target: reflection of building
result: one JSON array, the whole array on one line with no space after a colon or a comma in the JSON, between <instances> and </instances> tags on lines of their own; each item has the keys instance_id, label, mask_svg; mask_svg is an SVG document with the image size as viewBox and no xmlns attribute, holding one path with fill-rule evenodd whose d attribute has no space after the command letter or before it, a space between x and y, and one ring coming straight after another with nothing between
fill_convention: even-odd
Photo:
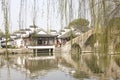
<instances>
[{"instance_id":1,"label":"reflection of building","mask_svg":"<svg viewBox=\"0 0 120 80\"><path fill-rule=\"evenodd\" d=\"M13 64L15 65L12 67L16 68L14 67L18 68L22 68L20 69L24 68L25 64L26 56L18 56L14 57L13 61L15 62Z\"/></svg>"},{"instance_id":2,"label":"reflection of building","mask_svg":"<svg viewBox=\"0 0 120 80\"><path fill-rule=\"evenodd\" d=\"M57 61L56 63L55 59L41 59L37 60L31 59L33 60L29 59L31 60L27 59L26 60L25 65L26 63L25 67L28 71L29 70L31 76L34 76L32 75L36 76L41 74L46 73L50 70L57 68Z\"/></svg>"},{"instance_id":3,"label":"reflection of building","mask_svg":"<svg viewBox=\"0 0 120 80\"><path fill-rule=\"evenodd\" d=\"M15 57L11 58L12 64L11 62L11 66L15 69L19 70L26 73L27 75L31 77L36 76L44 75L46 73L51 70L53 70L57 68L57 62L55 58L51 58L54 56L40 57L30 57L30 55L25 56L27 55L19 55L17 56L13 56ZM38 58L40 59L35 59Z\"/></svg>"}]
</instances>

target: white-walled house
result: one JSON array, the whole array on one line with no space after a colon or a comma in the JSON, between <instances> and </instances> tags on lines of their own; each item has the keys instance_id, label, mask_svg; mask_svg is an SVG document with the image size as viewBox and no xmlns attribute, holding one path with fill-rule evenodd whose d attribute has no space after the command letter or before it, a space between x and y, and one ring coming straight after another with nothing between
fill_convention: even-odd
<instances>
[{"instance_id":1,"label":"white-walled house","mask_svg":"<svg viewBox=\"0 0 120 80\"><path fill-rule=\"evenodd\" d=\"M8 48L9 47L22 48L26 47L25 44L24 39L20 37L15 37L17 38L9 38L7 44ZM1 40L1 47L4 48L5 48L5 44L6 40L4 39L5 40Z\"/></svg>"},{"instance_id":2,"label":"white-walled house","mask_svg":"<svg viewBox=\"0 0 120 80\"><path fill-rule=\"evenodd\" d=\"M61 35L65 34L65 30L60 30L59 34L60 32L60 36Z\"/></svg>"},{"instance_id":3,"label":"white-walled house","mask_svg":"<svg viewBox=\"0 0 120 80\"><path fill-rule=\"evenodd\" d=\"M25 48L26 47L28 43L28 39L31 33L31 30L29 29L21 29L20 31L13 33L15 34L13 35L10 36L13 38L15 45L16 48ZM15 35L17 36L15 37L14 35Z\"/></svg>"},{"instance_id":4,"label":"white-walled house","mask_svg":"<svg viewBox=\"0 0 120 80\"><path fill-rule=\"evenodd\" d=\"M50 34L54 35L58 35L57 31L55 30L50 30Z\"/></svg>"},{"instance_id":5,"label":"white-walled house","mask_svg":"<svg viewBox=\"0 0 120 80\"><path fill-rule=\"evenodd\" d=\"M7 43L7 47L14 47L14 40L10 38L9 38ZM4 37L1 41L1 47L4 48L6 47L6 39Z\"/></svg>"},{"instance_id":6,"label":"white-walled house","mask_svg":"<svg viewBox=\"0 0 120 80\"><path fill-rule=\"evenodd\" d=\"M31 34L32 33L31 29L26 28L25 30L26 34Z\"/></svg>"},{"instance_id":7,"label":"white-walled house","mask_svg":"<svg viewBox=\"0 0 120 80\"><path fill-rule=\"evenodd\" d=\"M19 31L12 33L18 37L21 37L21 32Z\"/></svg>"},{"instance_id":8,"label":"white-walled house","mask_svg":"<svg viewBox=\"0 0 120 80\"><path fill-rule=\"evenodd\" d=\"M34 39L36 42L35 43L37 44L32 44L29 46L28 47L28 48L34 50L32 51L36 53L37 51L37 53L41 52L45 51L43 52L48 52L52 53L55 47L57 38L57 34L53 34L57 32L53 32L51 33L50 31L50 33L44 30L44 29L41 29L37 30L35 35L34 38ZM33 41L31 40L31 42L35 42Z\"/></svg>"},{"instance_id":9,"label":"white-walled house","mask_svg":"<svg viewBox=\"0 0 120 80\"><path fill-rule=\"evenodd\" d=\"M24 40L21 38L15 38L14 40L14 44L16 48L20 48L24 47Z\"/></svg>"},{"instance_id":10,"label":"white-walled house","mask_svg":"<svg viewBox=\"0 0 120 80\"><path fill-rule=\"evenodd\" d=\"M17 35L13 34L9 36L11 37L9 38L13 39L17 37Z\"/></svg>"},{"instance_id":11,"label":"white-walled house","mask_svg":"<svg viewBox=\"0 0 120 80\"><path fill-rule=\"evenodd\" d=\"M30 29L32 33L39 28L36 26L32 26L34 25L30 26L30 28L28 29Z\"/></svg>"},{"instance_id":12,"label":"white-walled house","mask_svg":"<svg viewBox=\"0 0 120 80\"><path fill-rule=\"evenodd\" d=\"M65 33L70 31L70 28L66 27L64 29Z\"/></svg>"}]
</instances>

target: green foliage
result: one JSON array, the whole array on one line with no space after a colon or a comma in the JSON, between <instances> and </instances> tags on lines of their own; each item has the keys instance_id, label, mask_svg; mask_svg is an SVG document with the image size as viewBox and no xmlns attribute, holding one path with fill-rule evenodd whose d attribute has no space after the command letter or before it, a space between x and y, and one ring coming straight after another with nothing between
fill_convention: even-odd
<instances>
[{"instance_id":1,"label":"green foliage","mask_svg":"<svg viewBox=\"0 0 120 80\"><path fill-rule=\"evenodd\" d=\"M0 30L0 35L1 37L5 37L5 34L1 31Z\"/></svg>"},{"instance_id":2,"label":"green foliage","mask_svg":"<svg viewBox=\"0 0 120 80\"><path fill-rule=\"evenodd\" d=\"M120 17L115 17L117 18L112 18L109 22L109 27L114 28L114 27L120 30L120 26L119 28L120 24Z\"/></svg>"},{"instance_id":3,"label":"green foliage","mask_svg":"<svg viewBox=\"0 0 120 80\"><path fill-rule=\"evenodd\" d=\"M119 43L115 46L115 50L116 52L120 52L120 43Z\"/></svg>"},{"instance_id":4,"label":"green foliage","mask_svg":"<svg viewBox=\"0 0 120 80\"><path fill-rule=\"evenodd\" d=\"M120 33L120 17L115 17L117 18L113 18L109 21L108 26L109 29L112 35L113 33L115 37L116 34L118 36Z\"/></svg>"},{"instance_id":5,"label":"green foliage","mask_svg":"<svg viewBox=\"0 0 120 80\"><path fill-rule=\"evenodd\" d=\"M81 29L81 27L84 27L89 25L89 21L85 19L79 18L80 19L76 19L71 22L70 22L68 27L71 28L71 27L79 29Z\"/></svg>"}]
</instances>

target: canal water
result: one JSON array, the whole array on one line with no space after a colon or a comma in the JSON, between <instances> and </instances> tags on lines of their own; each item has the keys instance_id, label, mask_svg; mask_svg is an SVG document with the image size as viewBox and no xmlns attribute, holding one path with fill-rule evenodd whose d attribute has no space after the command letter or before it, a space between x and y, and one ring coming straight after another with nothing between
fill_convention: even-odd
<instances>
[{"instance_id":1,"label":"canal water","mask_svg":"<svg viewBox=\"0 0 120 80\"><path fill-rule=\"evenodd\" d=\"M105 62L106 63L102 64L102 60L100 65L97 64L100 63L94 56L90 57L89 57L86 59L85 55L81 57L80 56L80 60L72 59L74 60L67 58L65 59L61 56L40 56L40 55L35 57L33 54L18 54L12 55L12 54L8 56L10 57L5 58L7 57L3 55L0 55L0 80L120 80L119 65L120 62L118 60L120 59L118 58L115 59L117 60L115 64L115 60L112 64L110 63L108 63L114 60L108 60L108 62L106 62L107 58L103 62ZM109 64L109 69L108 67ZM93 59L93 63L92 61Z\"/></svg>"}]
</instances>

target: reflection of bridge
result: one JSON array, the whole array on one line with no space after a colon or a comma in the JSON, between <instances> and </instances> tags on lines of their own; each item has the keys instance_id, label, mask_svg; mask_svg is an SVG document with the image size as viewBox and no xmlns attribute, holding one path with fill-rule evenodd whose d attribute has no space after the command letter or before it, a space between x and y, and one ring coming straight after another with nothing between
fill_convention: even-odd
<instances>
[{"instance_id":1,"label":"reflection of bridge","mask_svg":"<svg viewBox=\"0 0 120 80\"><path fill-rule=\"evenodd\" d=\"M85 49L84 45L86 41L94 32L93 30L91 30L87 31L86 33L84 33L73 39L71 39L73 40L68 42L62 47L62 51L66 51L65 52L67 51L65 50L70 51L71 47L71 41L73 46L74 43L80 44L78 45L81 47L82 51L86 51L86 50L87 49L87 51L90 50L90 48L86 48Z\"/></svg>"},{"instance_id":2,"label":"reflection of bridge","mask_svg":"<svg viewBox=\"0 0 120 80\"><path fill-rule=\"evenodd\" d=\"M112 77L110 78L112 79L113 77L113 80L115 79L116 80L120 80L120 61L119 63L120 59L120 56L118 55L109 55L109 57L104 56L100 57L102 56L96 56L99 54L95 53L97 54L93 56L92 53L88 53L90 54L81 54L79 59L76 61L75 61L72 59L70 54L63 54L62 58L68 63L75 67L76 70L78 71L78 70L82 71L86 73L90 76L97 76L99 73L99 77L102 80L106 79L109 80L108 78ZM100 76L101 75L103 75L106 74L105 76ZM116 60L117 58L117 62Z\"/></svg>"}]
</instances>

